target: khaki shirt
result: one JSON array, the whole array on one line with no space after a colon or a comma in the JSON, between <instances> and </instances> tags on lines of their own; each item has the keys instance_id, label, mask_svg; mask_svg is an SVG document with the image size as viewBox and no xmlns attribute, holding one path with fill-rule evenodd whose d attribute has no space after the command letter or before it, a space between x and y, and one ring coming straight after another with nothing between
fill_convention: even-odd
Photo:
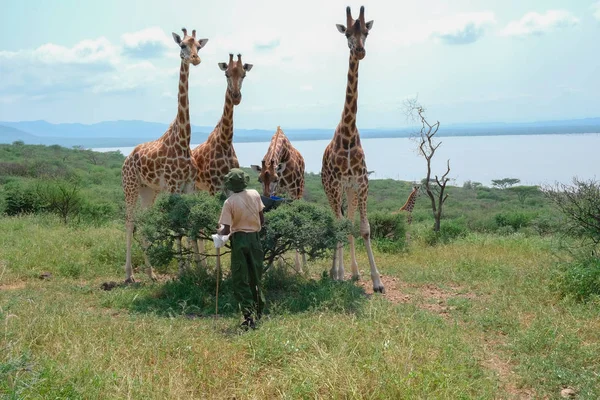
<instances>
[{"instance_id":1,"label":"khaki shirt","mask_svg":"<svg viewBox=\"0 0 600 400\"><path fill-rule=\"evenodd\" d=\"M247 189L241 192L234 193L225 201L218 224L229 225L232 233L237 232L260 232L261 226L259 212L263 210L264 206L262 202L260 194L254 189Z\"/></svg>"}]
</instances>

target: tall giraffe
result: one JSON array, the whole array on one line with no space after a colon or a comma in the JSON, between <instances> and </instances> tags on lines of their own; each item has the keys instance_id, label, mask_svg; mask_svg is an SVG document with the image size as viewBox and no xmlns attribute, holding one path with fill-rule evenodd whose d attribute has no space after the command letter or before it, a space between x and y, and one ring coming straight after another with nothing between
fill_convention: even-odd
<instances>
[{"instance_id":1,"label":"tall giraffe","mask_svg":"<svg viewBox=\"0 0 600 400\"><path fill-rule=\"evenodd\" d=\"M331 207L338 218L342 218L342 195L346 192L348 207L348 218L353 221L355 211L358 206L360 216L360 232L364 240L370 265L370 270L374 292L385 292L373 255L370 239L370 227L367 214L368 178L364 152L361 146L359 134L356 124L358 89L358 71L359 61L363 59L366 53L364 45L368 34L372 27L373 21L365 22L364 11L364 5L360 9L359 19L353 20L350 7L346 8L347 26L336 24L338 31L346 36L348 46L350 50L345 103L340 122L336 128L333 138L326 148L323 155L321 175L323 185ZM333 279L344 280L343 247L339 242L333 258L333 263L330 274ZM355 253L354 238L351 234L349 240L352 263L352 279L359 279L359 273Z\"/></svg>"},{"instance_id":2,"label":"tall giraffe","mask_svg":"<svg viewBox=\"0 0 600 400\"><path fill-rule=\"evenodd\" d=\"M237 54L237 61L233 61L233 54L229 54L229 63L218 63L220 69L225 72L227 83L224 108L222 116L215 128L210 134L206 141L192 150L192 156L198 169L195 182L196 189L205 190L214 195L223 189L224 177L231 168L239 168L239 163L232 144L233 138L233 112L234 106L239 105L242 99L241 90L242 84L247 72L252 69L253 64L242 64L241 54Z\"/></svg>"},{"instance_id":3,"label":"tall giraffe","mask_svg":"<svg viewBox=\"0 0 600 400\"><path fill-rule=\"evenodd\" d=\"M136 204L139 196L142 208L147 208L153 204L158 193L165 191L171 193L192 192L196 172L190 153L190 145L191 129L189 113L188 87L190 63L196 66L202 62L197 52L207 43L208 39L196 40L196 30L189 36L186 29L182 28L184 36L183 40L177 33L172 33L174 40L180 47L180 55L181 61L178 88L178 105L177 116L163 135L157 140L139 144L125 160L122 169L122 185L125 193L126 207L126 259L125 270L127 283L135 281L132 269L131 258L131 249L134 226L134 213ZM148 274L151 279L156 280L151 265L145 251L144 256Z\"/></svg>"},{"instance_id":4,"label":"tall giraffe","mask_svg":"<svg viewBox=\"0 0 600 400\"><path fill-rule=\"evenodd\" d=\"M304 181L305 163L304 159L300 153L291 143L278 125L276 133L273 136L266 154L262 159L261 166L251 164L251 168L259 174L259 181L263 188L263 195L267 197L277 194L279 195L288 194L294 201L303 198L304 188ZM298 271L302 272L302 267L300 263L298 250L296 250L295 264ZM305 254L302 254L303 262L301 264L306 265L306 261Z\"/></svg>"},{"instance_id":5,"label":"tall giraffe","mask_svg":"<svg viewBox=\"0 0 600 400\"><path fill-rule=\"evenodd\" d=\"M394 216L394 214L398 214L402 211L406 211L408 213L407 220L408 225L410 225L412 221L412 211L413 209L419 194L419 186L415 185L413 188L412 192L410 193L406 202L400 209L392 213Z\"/></svg>"}]
</instances>

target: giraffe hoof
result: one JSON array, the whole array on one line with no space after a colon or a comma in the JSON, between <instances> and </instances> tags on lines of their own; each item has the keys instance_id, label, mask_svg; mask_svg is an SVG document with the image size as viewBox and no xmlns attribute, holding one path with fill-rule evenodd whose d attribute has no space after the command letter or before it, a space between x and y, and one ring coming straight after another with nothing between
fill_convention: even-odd
<instances>
[{"instance_id":1,"label":"giraffe hoof","mask_svg":"<svg viewBox=\"0 0 600 400\"><path fill-rule=\"evenodd\" d=\"M383 285L379 285L381 286L375 286L373 287L373 291L376 293L380 293L385 294L385 289Z\"/></svg>"},{"instance_id":2,"label":"giraffe hoof","mask_svg":"<svg viewBox=\"0 0 600 400\"><path fill-rule=\"evenodd\" d=\"M360 275L353 275L351 279L354 282L356 282L360 280Z\"/></svg>"},{"instance_id":3,"label":"giraffe hoof","mask_svg":"<svg viewBox=\"0 0 600 400\"><path fill-rule=\"evenodd\" d=\"M128 278L124 281L124 283L125 285L132 284L136 282L133 276Z\"/></svg>"}]
</instances>

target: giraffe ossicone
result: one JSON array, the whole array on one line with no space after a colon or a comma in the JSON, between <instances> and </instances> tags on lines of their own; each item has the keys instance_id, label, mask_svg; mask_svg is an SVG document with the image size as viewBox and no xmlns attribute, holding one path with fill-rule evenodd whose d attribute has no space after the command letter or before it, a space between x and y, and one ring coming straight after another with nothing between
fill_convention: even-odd
<instances>
[{"instance_id":1,"label":"giraffe ossicone","mask_svg":"<svg viewBox=\"0 0 600 400\"><path fill-rule=\"evenodd\" d=\"M201 62L198 51L207 44L208 39L196 40L195 29L189 37L186 29L182 28L184 38L173 32L173 40L179 45L181 61L178 88L177 115L164 134L156 140L140 144L127 156L122 167L122 185L125 193L126 207L126 256L125 271L127 283L134 282L134 278L131 257L131 249L133 236L135 208L139 197L143 208L151 207L160 192L178 193L189 192L193 190L196 171L190 152L191 125L190 126L188 89L189 85L189 64L197 65ZM152 280L156 279L145 249L147 245L145 238L141 238L145 248L143 253L148 275Z\"/></svg>"}]
</instances>

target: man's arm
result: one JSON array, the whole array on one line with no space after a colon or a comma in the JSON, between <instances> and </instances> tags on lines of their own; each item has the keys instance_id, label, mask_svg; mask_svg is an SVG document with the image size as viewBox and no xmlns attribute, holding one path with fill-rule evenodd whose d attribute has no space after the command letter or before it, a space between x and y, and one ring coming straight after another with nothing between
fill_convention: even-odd
<instances>
[{"instance_id":1,"label":"man's arm","mask_svg":"<svg viewBox=\"0 0 600 400\"><path fill-rule=\"evenodd\" d=\"M260 222L261 227L264 226L264 215L262 210L259 212Z\"/></svg>"}]
</instances>

